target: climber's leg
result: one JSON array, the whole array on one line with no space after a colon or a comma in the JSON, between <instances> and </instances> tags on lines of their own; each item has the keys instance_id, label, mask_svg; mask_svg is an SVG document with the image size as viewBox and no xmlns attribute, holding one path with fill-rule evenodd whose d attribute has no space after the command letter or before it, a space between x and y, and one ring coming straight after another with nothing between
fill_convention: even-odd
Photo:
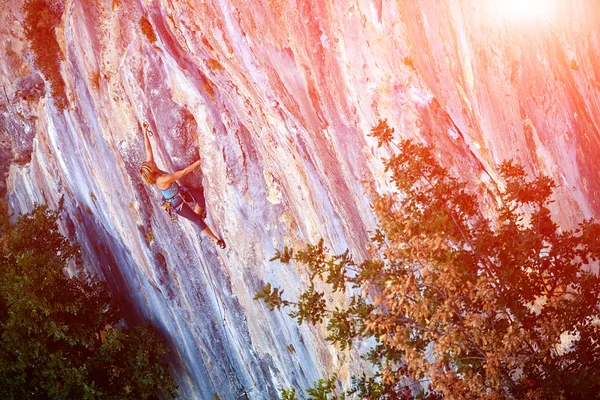
<instances>
[{"instance_id":1,"label":"climber's leg","mask_svg":"<svg viewBox=\"0 0 600 400\"><path fill-rule=\"evenodd\" d=\"M193 199L195 203L194 212L201 216L202 218L206 218L206 203L205 198L203 192L203 188L198 189L194 188L187 188L188 192Z\"/></svg>"},{"instance_id":2,"label":"climber's leg","mask_svg":"<svg viewBox=\"0 0 600 400\"><path fill-rule=\"evenodd\" d=\"M214 241L216 245L222 248L226 248L224 241L215 236L211 229L209 228L203 220L200 215L195 212L184 202L181 207L176 211L177 214L195 223L199 227L202 232L208 236Z\"/></svg>"}]
</instances>

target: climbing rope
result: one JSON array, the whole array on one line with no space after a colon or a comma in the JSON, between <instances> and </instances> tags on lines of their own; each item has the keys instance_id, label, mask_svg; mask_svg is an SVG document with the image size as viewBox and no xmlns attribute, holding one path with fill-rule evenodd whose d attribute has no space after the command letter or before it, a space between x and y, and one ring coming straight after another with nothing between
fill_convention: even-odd
<instances>
[{"instance_id":1,"label":"climbing rope","mask_svg":"<svg viewBox=\"0 0 600 400\"><path fill-rule=\"evenodd\" d=\"M227 308L225 301L223 299L222 295L215 285L213 280L204 263L200 263L204 273L212 288L223 324L225 332L225 336L229 349L234 349L230 340L229 335L233 336L230 330L223 308ZM256 388L256 383L252 377L248 364L244 357L243 353L240 348L239 353L246 368L248 375L253 382L253 386L248 391L238 378L233 367L233 361L228 351L226 352L229 361L229 365L232 372L232 375L235 380L237 386L241 389L241 394L236 398L244 398L249 399L248 394L250 392Z\"/></svg>"}]
</instances>

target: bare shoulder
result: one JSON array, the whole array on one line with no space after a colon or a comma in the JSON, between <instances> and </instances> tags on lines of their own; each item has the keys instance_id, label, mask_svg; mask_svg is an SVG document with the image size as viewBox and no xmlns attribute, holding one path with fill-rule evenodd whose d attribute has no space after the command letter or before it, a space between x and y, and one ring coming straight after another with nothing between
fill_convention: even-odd
<instances>
[{"instance_id":1,"label":"bare shoulder","mask_svg":"<svg viewBox=\"0 0 600 400\"><path fill-rule=\"evenodd\" d=\"M165 173L156 178L156 184L158 188L163 190L168 188L171 184L173 182L173 178L172 180L170 174Z\"/></svg>"}]
</instances>

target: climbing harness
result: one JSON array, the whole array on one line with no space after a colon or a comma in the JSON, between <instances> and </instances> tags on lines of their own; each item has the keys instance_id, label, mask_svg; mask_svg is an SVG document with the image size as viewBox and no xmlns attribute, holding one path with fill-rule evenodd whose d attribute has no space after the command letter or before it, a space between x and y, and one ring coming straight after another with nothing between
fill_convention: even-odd
<instances>
[{"instance_id":1,"label":"climbing harness","mask_svg":"<svg viewBox=\"0 0 600 400\"><path fill-rule=\"evenodd\" d=\"M176 213L171 201L167 200L168 199L163 199L161 206L162 209L167 212L172 223L173 222L174 223L177 219Z\"/></svg>"},{"instance_id":2,"label":"climbing harness","mask_svg":"<svg viewBox=\"0 0 600 400\"><path fill-rule=\"evenodd\" d=\"M163 189L159 189L163 195L163 200L161 206L161 208L167 212L171 220L171 222L175 222L177 219L176 212L180 209L182 205L185 201L184 195L187 194L187 188L180 186L177 182L173 182L169 188L164 190ZM174 184L176 191L173 195L172 190Z\"/></svg>"}]
</instances>

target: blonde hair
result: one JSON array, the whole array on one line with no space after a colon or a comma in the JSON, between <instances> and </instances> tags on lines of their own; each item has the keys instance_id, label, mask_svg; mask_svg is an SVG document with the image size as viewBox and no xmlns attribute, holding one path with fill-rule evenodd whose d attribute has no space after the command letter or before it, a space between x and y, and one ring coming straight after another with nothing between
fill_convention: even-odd
<instances>
[{"instance_id":1,"label":"blonde hair","mask_svg":"<svg viewBox=\"0 0 600 400\"><path fill-rule=\"evenodd\" d=\"M140 167L140 174L145 183L150 184L155 184L157 177L161 175L161 171L152 163L148 162L143 162Z\"/></svg>"}]
</instances>

